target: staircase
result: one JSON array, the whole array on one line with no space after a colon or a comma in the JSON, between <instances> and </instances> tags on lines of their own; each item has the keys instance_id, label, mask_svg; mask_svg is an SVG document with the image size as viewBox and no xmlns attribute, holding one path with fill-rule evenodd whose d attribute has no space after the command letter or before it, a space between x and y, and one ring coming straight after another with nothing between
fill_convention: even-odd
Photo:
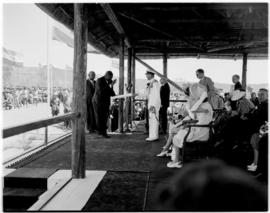
<instances>
[{"instance_id":1,"label":"staircase","mask_svg":"<svg viewBox=\"0 0 270 213\"><path fill-rule=\"evenodd\" d=\"M57 169L37 168L20 168L9 174L4 177L3 201L3 207L4 211L26 211L30 207L38 200L40 195L47 191L47 181L50 176L55 173Z\"/></svg>"}]
</instances>

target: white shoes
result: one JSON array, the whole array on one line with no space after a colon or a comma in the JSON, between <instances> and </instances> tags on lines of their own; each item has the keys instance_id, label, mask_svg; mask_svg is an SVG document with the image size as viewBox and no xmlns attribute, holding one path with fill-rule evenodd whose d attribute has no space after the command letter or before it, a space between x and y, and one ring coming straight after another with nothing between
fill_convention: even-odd
<instances>
[{"instance_id":1,"label":"white shoes","mask_svg":"<svg viewBox=\"0 0 270 213\"><path fill-rule=\"evenodd\" d=\"M257 164L256 166L253 162L252 164L247 166L247 170L250 171L255 172L257 169Z\"/></svg>"},{"instance_id":2,"label":"white shoes","mask_svg":"<svg viewBox=\"0 0 270 213\"><path fill-rule=\"evenodd\" d=\"M181 161L175 162L171 161L167 163L167 167L170 168L181 168L182 166L182 165Z\"/></svg>"},{"instance_id":3,"label":"white shoes","mask_svg":"<svg viewBox=\"0 0 270 213\"><path fill-rule=\"evenodd\" d=\"M149 142L157 141L159 139L157 138L148 138L150 137L146 138L146 141Z\"/></svg>"},{"instance_id":4,"label":"white shoes","mask_svg":"<svg viewBox=\"0 0 270 213\"><path fill-rule=\"evenodd\" d=\"M161 153L160 153L155 156L160 157L168 157L169 155L168 151L166 151L162 150Z\"/></svg>"}]
</instances>

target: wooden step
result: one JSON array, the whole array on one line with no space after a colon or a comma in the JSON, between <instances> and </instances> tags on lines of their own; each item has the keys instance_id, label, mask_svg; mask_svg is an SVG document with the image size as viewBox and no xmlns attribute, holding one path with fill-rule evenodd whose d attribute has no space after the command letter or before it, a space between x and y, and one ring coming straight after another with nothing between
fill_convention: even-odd
<instances>
[{"instance_id":1,"label":"wooden step","mask_svg":"<svg viewBox=\"0 0 270 213\"><path fill-rule=\"evenodd\" d=\"M4 177L4 187L11 188L30 188L47 189L47 180L49 176L50 176L57 171L57 169L47 168L20 168L12 172Z\"/></svg>"},{"instance_id":2,"label":"wooden step","mask_svg":"<svg viewBox=\"0 0 270 213\"><path fill-rule=\"evenodd\" d=\"M45 189L23 188L10 188L6 187L3 191L3 202L4 210L6 211L10 211L11 209L16 210L26 210L38 200L40 195L44 193L47 190Z\"/></svg>"}]
</instances>

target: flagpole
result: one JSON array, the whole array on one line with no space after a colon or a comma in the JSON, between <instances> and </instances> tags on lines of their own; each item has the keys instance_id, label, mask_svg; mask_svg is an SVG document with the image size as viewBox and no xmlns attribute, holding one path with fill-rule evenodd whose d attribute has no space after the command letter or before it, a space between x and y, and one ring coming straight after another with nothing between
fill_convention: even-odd
<instances>
[{"instance_id":1,"label":"flagpole","mask_svg":"<svg viewBox=\"0 0 270 213\"><path fill-rule=\"evenodd\" d=\"M51 92L51 79L50 64L49 66L50 60L50 55L49 50L51 49L49 49L51 36L50 29L49 17L47 15L47 49L46 47L47 55L47 67L46 65L47 69L47 101L50 109ZM48 111L49 113L49 110Z\"/></svg>"}]
</instances>

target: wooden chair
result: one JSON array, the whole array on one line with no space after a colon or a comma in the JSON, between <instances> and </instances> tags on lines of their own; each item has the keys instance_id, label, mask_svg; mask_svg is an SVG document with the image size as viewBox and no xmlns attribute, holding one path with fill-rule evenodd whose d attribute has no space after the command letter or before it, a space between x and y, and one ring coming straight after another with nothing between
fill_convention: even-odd
<instances>
[{"instance_id":1,"label":"wooden chair","mask_svg":"<svg viewBox=\"0 0 270 213\"><path fill-rule=\"evenodd\" d=\"M213 152L213 136L214 132L213 127L213 122L210 123L206 125L195 124L198 123L194 121L189 123L185 125L188 130L188 131L184 139L184 141L182 151L182 162L194 161L195 160L207 159L212 156ZM191 131L192 127L209 128L209 136L208 140L204 141L199 141L187 142L187 139Z\"/></svg>"}]
</instances>

